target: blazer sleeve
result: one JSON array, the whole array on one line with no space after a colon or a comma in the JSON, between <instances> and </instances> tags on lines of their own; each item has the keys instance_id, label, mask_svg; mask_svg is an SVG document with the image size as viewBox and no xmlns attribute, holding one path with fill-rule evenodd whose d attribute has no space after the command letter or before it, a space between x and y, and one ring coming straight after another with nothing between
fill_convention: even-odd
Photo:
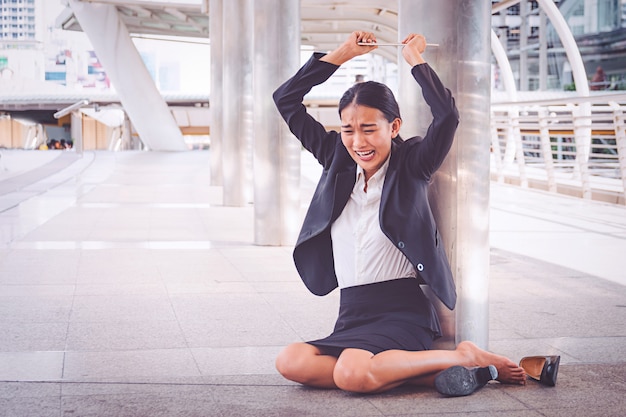
<instances>
[{"instance_id":1,"label":"blazer sleeve","mask_svg":"<svg viewBox=\"0 0 626 417\"><path fill-rule=\"evenodd\" d=\"M303 103L304 96L315 86L321 84L327 80L339 67L333 64L318 59L325 55L321 53L314 53L311 57L299 70L295 75L280 86L272 95L277 108L290 130L308 151L327 169L332 160L337 142L340 138L338 132L327 132L324 126L306 112L306 108Z\"/></svg>"},{"instance_id":2,"label":"blazer sleeve","mask_svg":"<svg viewBox=\"0 0 626 417\"><path fill-rule=\"evenodd\" d=\"M453 97L449 89L445 88L436 73L428 64L424 63L413 67L411 71L413 76L421 88L424 99L431 110L433 119L426 133L419 146L412 147L413 152L410 156L410 168L413 174L428 180L442 164L451 147L459 120L459 114Z\"/></svg>"}]
</instances>

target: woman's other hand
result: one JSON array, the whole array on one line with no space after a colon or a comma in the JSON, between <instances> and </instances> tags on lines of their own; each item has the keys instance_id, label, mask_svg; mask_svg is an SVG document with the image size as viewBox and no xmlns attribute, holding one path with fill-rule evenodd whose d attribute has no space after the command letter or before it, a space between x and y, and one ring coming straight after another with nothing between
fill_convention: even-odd
<instances>
[{"instance_id":1,"label":"woman's other hand","mask_svg":"<svg viewBox=\"0 0 626 417\"><path fill-rule=\"evenodd\" d=\"M377 48L376 44L376 39L373 33L362 31L353 31L350 35L343 44L342 44L319 60L324 61L337 65L340 65L357 56L365 54ZM364 45L359 45L359 43L364 43L372 43L372 46Z\"/></svg>"},{"instance_id":2,"label":"woman's other hand","mask_svg":"<svg viewBox=\"0 0 626 417\"><path fill-rule=\"evenodd\" d=\"M426 50L426 40L424 36L420 34L415 34L411 33L401 42L406 45L402 49L402 54L407 63L412 67L419 64L426 63L421 54Z\"/></svg>"}]
</instances>

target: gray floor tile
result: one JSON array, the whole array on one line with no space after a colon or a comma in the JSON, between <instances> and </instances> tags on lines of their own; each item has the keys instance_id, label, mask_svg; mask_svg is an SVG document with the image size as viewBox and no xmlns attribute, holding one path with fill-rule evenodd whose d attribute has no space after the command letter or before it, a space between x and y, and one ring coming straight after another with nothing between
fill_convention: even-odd
<instances>
[{"instance_id":1,"label":"gray floor tile","mask_svg":"<svg viewBox=\"0 0 626 417\"><path fill-rule=\"evenodd\" d=\"M196 348L191 349L200 369L201 375L239 375L262 374L276 374L274 363L276 357L283 346L232 346L234 347Z\"/></svg>"},{"instance_id":2,"label":"gray floor tile","mask_svg":"<svg viewBox=\"0 0 626 417\"><path fill-rule=\"evenodd\" d=\"M64 355L64 351L21 351L17 352L0 352L0 381L43 381L58 380L62 378Z\"/></svg>"},{"instance_id":3,"label":"gray floor tile","mask_svg":"<svg viewBox=\"0 0 626 417\"><path fill-rule=\"evenodd\" d=\"M175 321L176 319L170 300L167 296L135 294L133 295L75 296L70 319L73 322L126 322L149 321L154 319L155 317L165 321Z\"/></svg>"},{"instance_id":4,"label":"gray floor tile","mask_svg":"<svg viewBox=\"0 0 626 417\"><path fill-rule=\"evenodd\" d=\"M26 322L20 321L14 322L0 321L0 352L21 352L44 351L63 351L65 348L67 335L68 325L66 321L60 322Z\"/></svg>"},{"instance_id":5,"label":"gray floor tile","mask_svg":"<svg viewBox=\"0 0 626 417\"><path fill-rule=\"evenodd\" d=\"M111 379L115 380L130 375L137 377L170 377L199 376L200 373L191 353L188 349L163 349L159 350L100 351L70 351L66 352L63 374L63 379L68 380Z\"/></svg>"},{"instance_id":6,"label":"gray floor tile","mask_svg":"<svg viewBox=\"0 0 626 417\"><path fill-rule=\"evenodd\" d=\"M87 322L71 322L67 331L66 350L71 351L108 351L131 350L162 349L180 349L189 346L176 320L166 321L161 319L149 321L109 321Z\"/></svg>"},{"instance_id":7,"label":"gray floor tile","mask_svg":"<svg viewBox=\"0 0 626 417\"><path fill-rule=\"evenodd\" d=\"M4 296L0 297L0 321L18 323L67 322L72 308L73 296L61 295L57 296L49 295L35 295L31 297L15 296Z\"/></svg>"},{"instance_id":8,"label":"gray floor tile","mask_svg":"<svg viewBox=\"0 0 626 417\"><path fill-rule=\"evenodd\" d=\"M59 417L61 407L60 405L61 399L57 396L52 397L37 397L15 398L0 398L0 417L17 417L26 416L49 417Z\"/></svg>"}]
</instances>

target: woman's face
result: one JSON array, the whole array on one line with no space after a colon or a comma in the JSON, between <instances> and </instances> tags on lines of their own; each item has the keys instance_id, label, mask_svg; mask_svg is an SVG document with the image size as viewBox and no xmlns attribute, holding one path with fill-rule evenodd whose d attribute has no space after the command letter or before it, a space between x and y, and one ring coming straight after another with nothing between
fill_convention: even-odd
<instances>
[{"instance_id":1,"label":"woman's face","mask_svg":"<svg viewBox=\"0 0 626 417\"><path fill-rule=\"evenodd\" d=\"M391 122L387 121L383 114L380 110L370 107L352 103L343 109L341 113L341 137L344 145L355 162L364 169L366 182L384 163L391 152L391 139L398 135L402 120L398 118Z\"/></svg>"}]
</instances>

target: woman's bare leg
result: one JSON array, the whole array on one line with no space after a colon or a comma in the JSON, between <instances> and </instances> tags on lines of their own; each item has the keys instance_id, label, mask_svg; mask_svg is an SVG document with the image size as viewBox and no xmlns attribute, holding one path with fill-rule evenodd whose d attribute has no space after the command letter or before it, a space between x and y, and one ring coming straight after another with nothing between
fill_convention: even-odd
<instances>
[{"instance_id":1,"label":"woman's bare leg","mask_svg":"<svg viewBox=\"0 0 626 417\"><path fill-rule=\"evenodd\" d=\"M336 357L322 354L318 348L308 343L295 343L287 346L280 352L276 360L276 368L285 378L306 385L321 388L337 388L333 378L333 373L337 359Z\"/></svg>"},{"instance_id":2,"label":"woman's bare leg","mask_svg":"<svg viewBox=\"0 0 626 417\"><path fill-rule=\"evenodd\" d=\"M455 350L431 350L414 352L395 350L386 351L376 355L362 349L346 349L340 356L334 368L333 376L334 382L339 388L349 391L358 392L379 392L388 390L408 382L432 385L434 377L437 373L455 365L460 365L469 367L494 365L498 369L499 375L498 380L505 383L524 384L526 375L521 367L505 357L482 350L470 342L461 342Z\"/></svg>"}]
</instances>

